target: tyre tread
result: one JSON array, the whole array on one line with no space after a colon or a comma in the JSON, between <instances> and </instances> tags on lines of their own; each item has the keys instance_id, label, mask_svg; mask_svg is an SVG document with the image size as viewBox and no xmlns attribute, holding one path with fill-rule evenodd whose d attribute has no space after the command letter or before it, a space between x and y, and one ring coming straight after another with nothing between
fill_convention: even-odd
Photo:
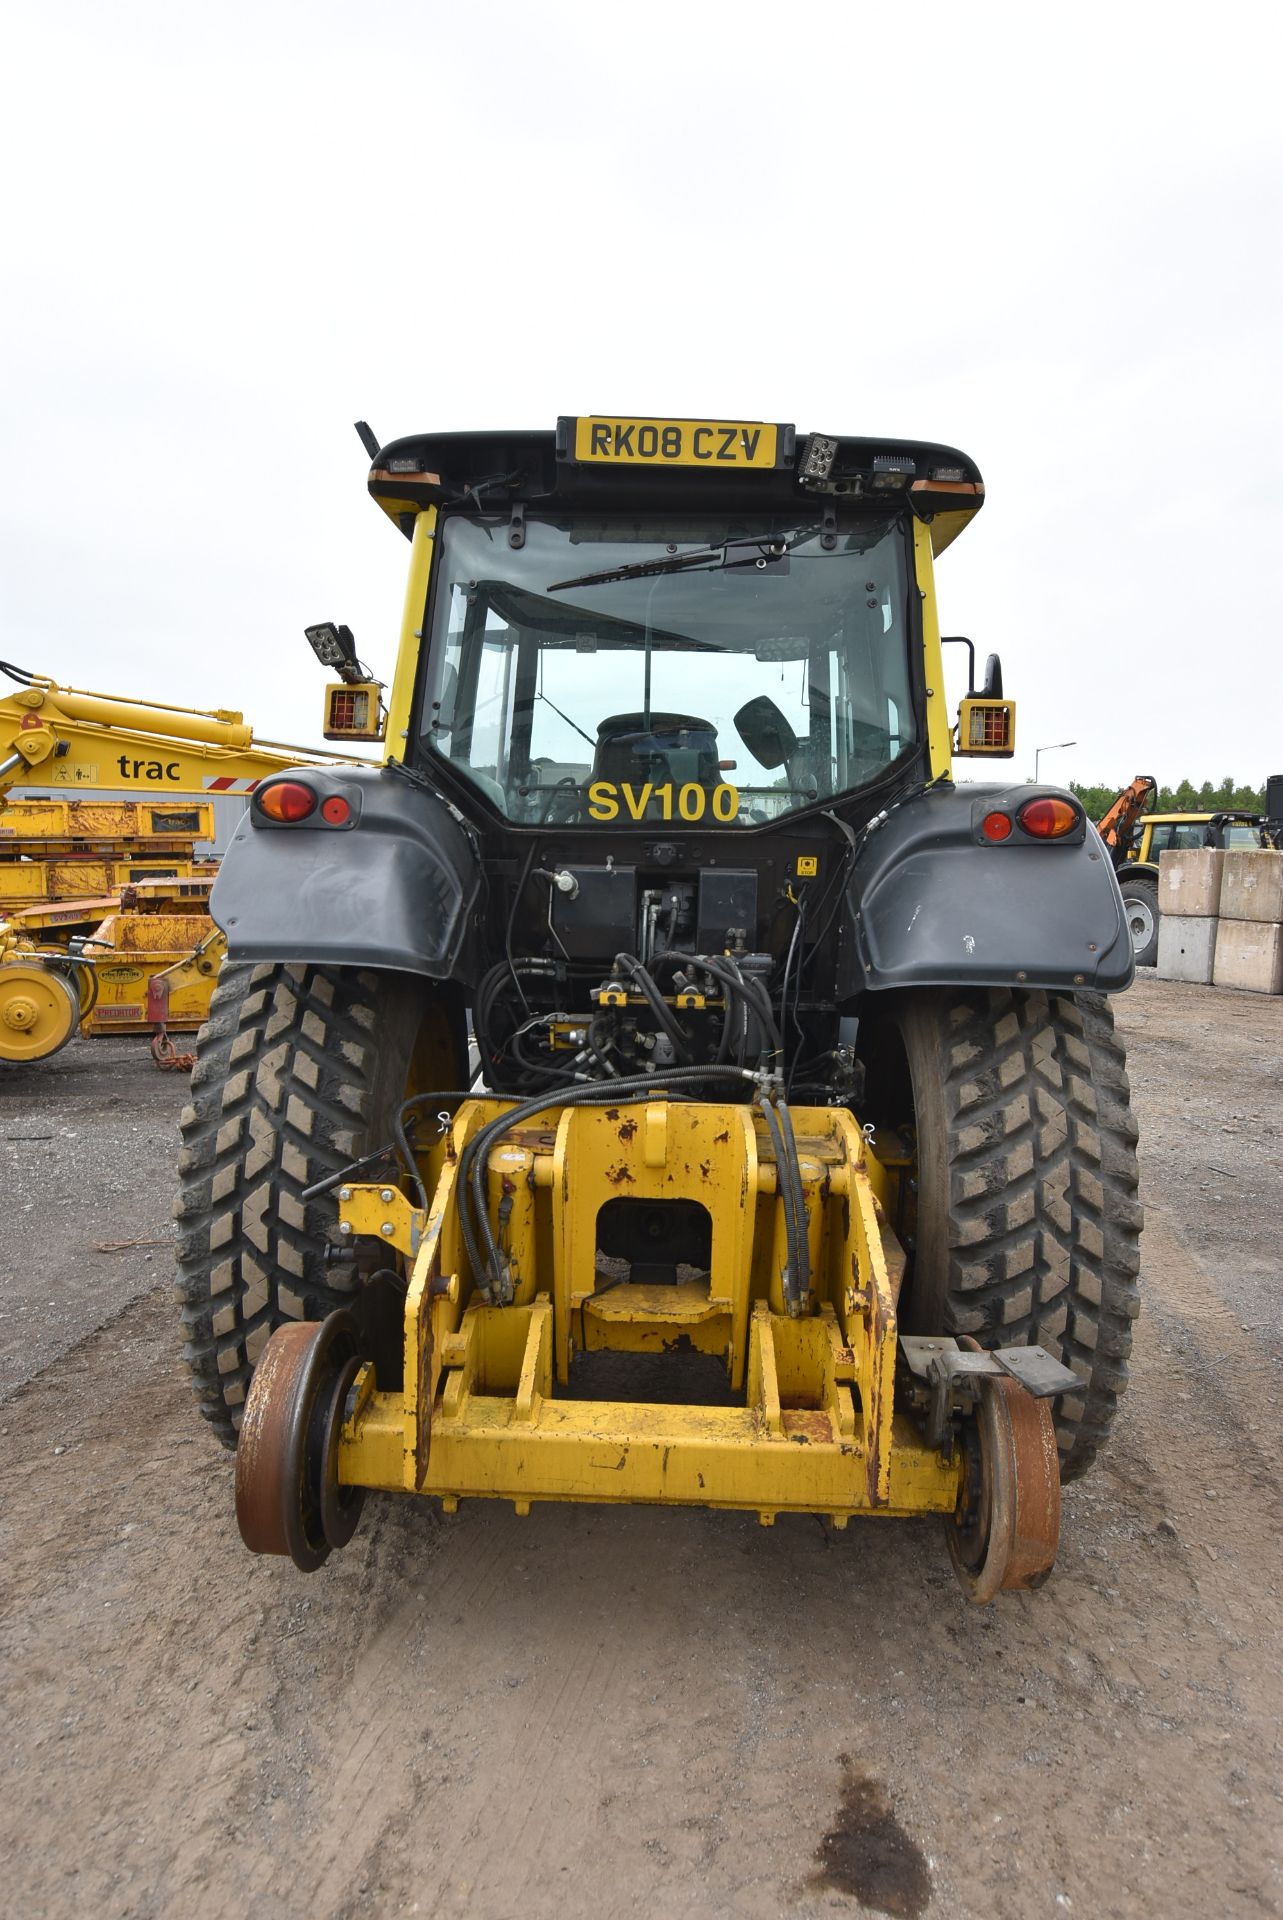
<instances>
[{"instance_id":1,"label":"tyre tread","mask_svg":"<svg viewBox=\"0 0 1283 1920\"><path fill-rule=\"evenodd\" d=\"M993 989L955 1001L941 1027L945 1107L950 1141L948 1213L949 1269L945 1330L974 1335L985 1345L1046 1343L1087 1383L1087 1392L1056 1401L1055 1416L1064 1479L1085 1472L1109 1432L1126 1379L1133 1324L1139 1309L1139 1237L1144 1217L1137 1197L1136 1124L1130 1112L1125 1056L1107 1000L1096 996Z\"/></svg>"},{"instance_id":2,"label":"tyre tread","mask_svg":"<svg viewBox=\"0 0 1283 1920\"><path fill-rule=\"evenodd\" d=\"M370 1108L377 1062L374 1040L378 978L368 973L303 965L250 967L225 965L198 1039L191 1102L181 1117L180 1192L175 1207L178 1246L177 1283L184 1347L201 1411L226 1446L234 1447L252 1368L271 1329L284 1318L316 1319L349 1302L352 1290L323 1258L333 1203L304 1202L304 1189L350 1162Z\"/></svg>"}]
</instances>

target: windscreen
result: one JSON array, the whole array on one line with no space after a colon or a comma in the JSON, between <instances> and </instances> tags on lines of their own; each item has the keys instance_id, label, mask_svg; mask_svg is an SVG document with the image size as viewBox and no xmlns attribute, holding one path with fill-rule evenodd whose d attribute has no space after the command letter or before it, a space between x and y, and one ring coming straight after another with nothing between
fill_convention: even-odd
<instances>
[{"instance_id":1,"label":"windscreen","mask_svg":"<svg viewBox=\"0 0 1283 1920\"><path fill-rule=\"evenodd\" d=\"M759 825L866 784L885 772L916 740L908 665L906 539L899 524L852 517L825 533L818 518L596 517L578 511L526 519L524 545L511 544L508 523L453 516L444 522L433 622L432 674L420 716L421 747L444 758L511 821L522 822Z\"/></svg>"}]
</instances>

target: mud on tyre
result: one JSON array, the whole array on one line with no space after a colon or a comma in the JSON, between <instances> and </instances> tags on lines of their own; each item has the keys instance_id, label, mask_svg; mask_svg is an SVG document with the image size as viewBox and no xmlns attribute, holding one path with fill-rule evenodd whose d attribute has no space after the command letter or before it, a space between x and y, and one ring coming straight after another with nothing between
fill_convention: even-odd
<instances>
[{"instance_id":1,"label":"mud on tyre","mask_svg":"<svg viewBox=\"0 0 1283 1920\"><path fill-rule=\"evenodd\" d=\"M1140 1213L1134 1124L1123 1052L1106 999L1035 991L943 989L903 996L879 1023L879 1042L869 1061L869 1111L876 1123L911 1129L917 1142L911 1269L900 1308L903 1330L971 1335L984 1346L1042 1344L1085 1382L1085 1392L1056 1401L1055 1422L1064 1480L1084 1473L1109 1432L1126 1379L1138 1293Z\"/></svg>"},{"instance_id":2,"label":"mud on tyre","mask_svg":"<svg viewBox=\"0 0 1283 1920\"><path fill-rule=\"evenodd\" d=\"M423 984L411 976L305 965L225 966L198 1041L191 1104L182 1115L177 1284L187 1358L202 1411L227 1446L234 1446L252 1370L272 1331L286 1320L320 1320L336 1308L353 1306L365 1277L350 1262L338 1261L330 1243L337 1215L333 1192L304 1201L304 1190L390 1139L390 1121L410 1085L458 1086L461 1018L457 1009L425 996Z\"/></svg>"}]
</instances>

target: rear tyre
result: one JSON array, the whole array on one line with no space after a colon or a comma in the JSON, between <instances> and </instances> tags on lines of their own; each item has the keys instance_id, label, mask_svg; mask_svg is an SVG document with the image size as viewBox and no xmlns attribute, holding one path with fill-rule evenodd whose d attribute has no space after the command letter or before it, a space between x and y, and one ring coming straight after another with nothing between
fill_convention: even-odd
<instances>
[{"instance_id":1,"label":"rear tyre","mask_svg":"<svg viewBox=\"0 0 1283 1920\"><path fill-rule=\"evenodd\" d=\"M985 1347L1041 1344L1083 1380L1086 1391L1057 1399L1053 1410L1063 1480L1082 1474L1107 1436L1127 1380L1133 1321L1138 1311L1139 1236L1143 1217L1137 1197L1136 1124L1131 1115L1124 1054L1104 998L997 989L947 989L903 996L880 1013L880 1039L869 1060L869 1110L875 1123L910 1127L917 1140L916 1220L909 1223L913 1254L899 1313L904 1332L970 1334Z\"/></svg>"},{"instance_id":2,"label":"rear tyre","mask_svg":"<svg viewBox=\"0 0 1283 1920\"><path fill-rule=\"evenodd\" d=\"M1156 966L1158 951L1159 909L1156 883L1148 878L1139 877L1133 880L1124 880L1121 888L1125 913L1132 940L1135 963L1139 966Z\"/></svg>"},{"instance_id":3,"label":"rear tyre","mask_svg":"<svg viewBox=\"0 0 1283 1920\"><path fill-rule=\"evenodd\" d=\"M338 1210L333 1191L304 1201L304 1190L390 1140L392 1120L410 1085L454 1088L463 1085L462 1022L459 1011L411 975L304 965L224 966L198 1041L192 1104L182 1116L177 1280L186 1355L201 1409L227 1447L235 1446L253 1370L274 1329L289 1321L318 1321L342 1307L361 1309L364 1275L331 1246Z\"/></svg>"}]
</instances>

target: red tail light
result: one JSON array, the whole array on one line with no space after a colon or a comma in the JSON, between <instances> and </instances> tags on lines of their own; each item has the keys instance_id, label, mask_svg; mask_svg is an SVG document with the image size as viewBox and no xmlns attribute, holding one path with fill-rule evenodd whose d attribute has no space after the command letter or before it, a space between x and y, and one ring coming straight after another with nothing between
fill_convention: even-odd
<instances>
[{"instance_id":1,"label":"red tail light","mask_svg":"<svg viewBox=\"0 0 1283 1920\"><path fill-rule=\"evenodd\" d=\"M285 780L260 788L256 795L256 803L260 810L274 821L287 824L296 823L309 817L317 808L317 796L313 789L300 782Z\"/></svg>"},{"instance_id":2,"label":"red tail light","mask_svg":"<svg viewBox=\"0 0 1283 1920\"><path fill-rule=\"evenodd\" d=\"M982 822L981 830L985 838L992 842L1000 842L1009 837L1013 829L1012 820L1007 814L995 811L986 815Z\"/></svg>"},{"instance_id":3,"label":"red tail light","mask_svg":"<svg viewBox=\"0 0 1283 1920\"><path fill-rule=\"evenodd\" d=\"M347 824L351 816L351 808L347 799L341 795L331 795L322 803L321 810L322 817L328 824L337 826Z\"/></svg>"},{"instance_id":4,"label":"red tail light","mask_svg":"<svg viewBox=\"0 0 1283 1920\"><path fill-rule=\"evenodd\" d=\"M1036 837L1051 839L1062 837L1075 830L1081 817L1079 811L1071 802L1050 795L1029 800L1019 810L1017 818L1024 831Z\"/></svg>"}]
</instances>

